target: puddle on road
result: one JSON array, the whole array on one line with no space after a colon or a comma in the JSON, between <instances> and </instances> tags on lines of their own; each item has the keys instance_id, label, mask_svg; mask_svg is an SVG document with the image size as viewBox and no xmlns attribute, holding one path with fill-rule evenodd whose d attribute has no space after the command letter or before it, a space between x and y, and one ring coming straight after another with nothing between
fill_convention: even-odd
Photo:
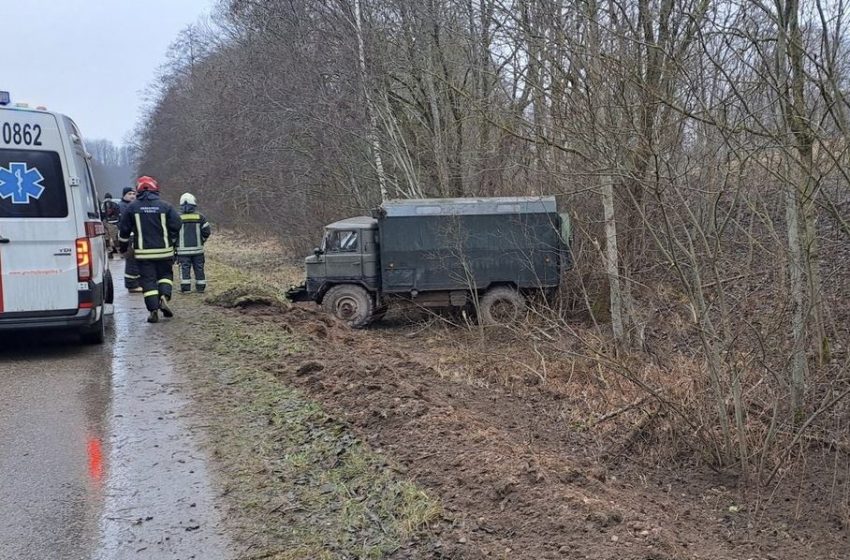
<instances>
[{"instance_id":1,"label":"puddle on road","mask_svg":"<svg viewBox=\"0 0 850 560\"><path fill-rule=\"evenodd\" d=\"M196 442L181 379L173 370L166 349L166 341L160 325L146 324L143 298L120 291L116 296L116 311L114 317L115 339L112 366L112 395L108 432L110 436L98 460L96 443L90 451L90 469L103 478L105 501L100 523L101 541L93 560L146 559L179 560L194 559L213 560L234 558L230 541L224 536L223 515L217 508L205 458Z\"/></svg>"}]
</instances>

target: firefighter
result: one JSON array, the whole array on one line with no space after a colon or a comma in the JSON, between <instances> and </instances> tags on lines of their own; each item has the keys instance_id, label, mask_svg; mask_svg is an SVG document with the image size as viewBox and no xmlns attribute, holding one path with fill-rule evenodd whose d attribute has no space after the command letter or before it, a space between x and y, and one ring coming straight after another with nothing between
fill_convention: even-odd
<instances>
[{"instance_id":1,"label":"firefighter","mask_svg":"<svg viewBox=\"0 0 850 560\"><path fill-rule=\"evenodd\" d=\"M138 195L136 200L130 204L122 215L119 227L119 238L122 253L127 252L131 234L134 235L135 243L134 251L140 274L145 304L149 312L148 323L156 323L159 319L159 310L166 317L172 317L173 313L168 304L171 298L173 283L173 266L175 254L175 247L182 224L180 216L174 208L159 197L160 188L156 180L148 176L142 176L137 181L136 191Z\"/></svg>"},{"instance_id":2,"label":"firefighter","mask_svg":"<svg viewBox=\"0 0 850 560\"><path fill-rule=\"evenodd\" d=\"M129 250L121 254L123 255L125 262L124 280L125 288L131 293L140 293L143 291L140 285L140 275L137 262L134 256L134 245L132 236L128 244ZM133 187L125 187L122 192L122 199L118 202L122 218L128 207L135 201L137 193Z\"/></svg>"},{"instance_id":3,"label":"firefighter","mask_svg":"<svg viewBox=\"0 0 850 560\"><path fill-rule=\"evenodd\" d=\"M181 277L181 293L187 293L191 291L192 280L191 275L194 269L195 281L195 288L198 293L203 293L206 287L204 245L211 233L210 225L202 214L197 212L197 201L194 195L190 193L184 193L180 198L180 204L182 224L177 249L178 261L180 265Z\"/></svg>"}]
</instances>

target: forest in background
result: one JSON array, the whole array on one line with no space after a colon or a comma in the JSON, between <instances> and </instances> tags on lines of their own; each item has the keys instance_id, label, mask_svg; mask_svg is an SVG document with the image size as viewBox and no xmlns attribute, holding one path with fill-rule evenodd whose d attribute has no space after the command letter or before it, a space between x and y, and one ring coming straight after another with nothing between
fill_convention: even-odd
<instances>
[{"instance_id":1,"label":"forest in background","mask_svg":"<svg viewBox=\"0 0 850 560\"><path fill-rule=\"evenodd\" d=\"M104 196L108 193L117 199L121 198L122 188L134 186L135 180L135 152L132 146L121 145L117 146L111 141L103 139L86 140L86 150L91 154L92 170L100 195Z\"/></svg>"},{"instance_id":2,"label":"forest in background","mask_svg":"<svg viewBox=\"0 0 850 560\"><path fill-rule=\"evenodd\" d=\"M850 196L850 67L847 6L844 1L578 0L224 0L208 23L189 27L179 37L153 91L150 109L138 132L138 169L177 191L196 193L205 212L219 225L279 238L297 256L314 245L325 222L366 212L385 198L554 194L574 218L576 265L563 298L533 313L526 328L541 353L587 359L616 376L617 382L600 381L606 390L637 389L642 407L654 407L647 424L712 466L763 482L776 480L811 444L835 453L836 464L846 473L850 426Z\"/></svg>"}]
</instances>

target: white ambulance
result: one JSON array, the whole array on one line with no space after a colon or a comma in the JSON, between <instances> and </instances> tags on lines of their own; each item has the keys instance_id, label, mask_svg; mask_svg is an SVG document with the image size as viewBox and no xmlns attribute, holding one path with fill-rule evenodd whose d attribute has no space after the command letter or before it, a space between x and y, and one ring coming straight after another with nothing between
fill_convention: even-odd
<instances>
[{"instance_id":1,"label":"white ambulance","mask_svg":"<svg viewBox=\"0 0 850 560\"><path fill-rule=\"evenodd\" d=\"M20 105L10 106L8 93L0 91L0 330L51 329L77 329L84 341L96 344L104 341L104 317L107 305L112 303L113 287L109 270L100 204L86 150L79 129L68 116Z\"/></svg>"}]
</instances>

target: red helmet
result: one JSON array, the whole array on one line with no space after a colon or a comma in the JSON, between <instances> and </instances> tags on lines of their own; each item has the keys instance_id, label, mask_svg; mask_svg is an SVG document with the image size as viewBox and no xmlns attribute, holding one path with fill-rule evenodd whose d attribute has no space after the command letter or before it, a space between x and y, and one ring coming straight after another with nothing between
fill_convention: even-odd
<instances>
[{"instance_id":1,"label":"red helmet","mask_svg":"<svg viewBox=\"0 0 850 560\"><path fill-rule=\"evenodd\" d=\"M147 191L152 192L159 192L160 189L157 181L153 177L147 176L142 176L137 179L136 184L136 192L143 192Z\"/></svg>"}]
</instances>

